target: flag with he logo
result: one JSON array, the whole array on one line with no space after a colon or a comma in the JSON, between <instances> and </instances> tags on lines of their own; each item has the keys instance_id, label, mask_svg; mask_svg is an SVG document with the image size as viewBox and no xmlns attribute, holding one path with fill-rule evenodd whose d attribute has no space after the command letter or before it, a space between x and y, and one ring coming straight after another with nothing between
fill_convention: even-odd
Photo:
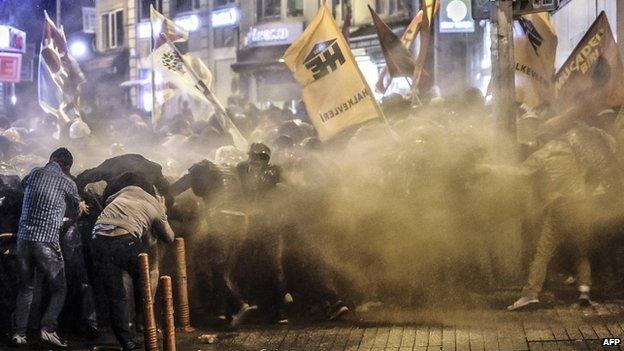
<instances>
[{"instance_id":1,"label":"flag with he logo","mask_svg":"<svg viewBox=\"0 0 624 351\"><path fill-rule=\"evenodd\" d=\"M516 100L526 104L531 107L536 107L551 102L554 97L554 87L552 82L555 71L555 60L557 44L557 38L548 13L537 13L520 17L514 24L513 30L514 40L515 72Z\"/></svg>"},{"instance_id":2,"label":"flag with he logo","mask_svg":"<svg viewBox=\"0 0 624 351\"><path fill-rule=\"evenodd\" d=\"M379 109L371 91L358 67L347 43L326 5L322 5L314 18L300 37L289 47L284 55L284 60L296 79L302 87L302 95L309 115L322 141L326 141L345 129L368 120L380 117Z\"/></svg>"},{"instance_id":3,"label":"flag with he logo","mask_svg":"<svg viewBox=\"0 0 624 351\"><path fill-rule=\"evenodd\" d=\"M624 104L624 64L605 12L603 10L555 76L555 90L558 105L565 108L571 106L582 97L586 100L594 103L603 108L618 106Z\"/></svg>"},{"instance_id":4,"label":"flag with he logo","mask_svg":"<svg viewBox=\"0 0 624 351\"><path fill-rule=\"evenodd\" d=\"M86 81L84 76L77 62L69 53L66 38L63 29L56 27L46 12L42 39L38 72L38 91L39 103L42 109L47 113L54 115L57 119L69 122L70 118L67 114L69 110L73 109L75 116L79 116L78 108L81 85Z\"/></svg>"}]
</instances>

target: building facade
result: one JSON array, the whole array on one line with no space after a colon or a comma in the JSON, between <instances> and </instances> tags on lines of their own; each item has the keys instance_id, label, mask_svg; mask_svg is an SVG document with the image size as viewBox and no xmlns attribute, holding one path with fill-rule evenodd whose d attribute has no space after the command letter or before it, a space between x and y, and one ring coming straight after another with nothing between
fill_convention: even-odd
<instances>
[{"instance_id":1,"label":"building facade","mask_svg":"<svg viewBox=\"0 0 624 351\"><path fill-rule=\"evenodd\" d=\"M212 89L224 104L230 96L239 95L245 100L261 104L272 102L289 103L298 99L300 90L286 67L280 60L286 49L302 32L319 8L320 0L96 0L97 32L96 39L97 57L84 65L92 70L109 66L107 74L114 74L117 80L122 76L123 98L140 110L148 113L151 109L150 36L149 8L150 4L190 32L189 51L194 55L201 58L213 73ZM328 0L329 5L340 26L350 6L352 17L352 42L356 56L367 77L374 79L383 60L367 5L373 6L380 14L399 34L417 10L417 0ZM127 57L127 66L110 68L114 62L122 61Z\"/></svg>"},{"instance_id":2,"label":"building facade","mask_svg":"<svg viewBox=\"0 0 624 351\"><path fill-rule=\"evenodd\" d=\"M272 102L290 104L299 99L300 89L285 65L280 60L287 48L303 31L318 9L321 0L96 0L97 31L96 40L97 56L83 65L87 70L99 72L97 86L103 81L122 85L124 89L108 89L108 85L94 95L122 99L146 114L151 110L150 36L149 7L153 6L190 32L189 51L201 59L213 73L212 89L224 104L232 96L239 96L244 100L266 105ZM434 42L430 49L434 64L429 70L442 94L452 94L469 87L478 87L485 91L489 82L491 66L490 53L490 30L488 21L473 21L470 12L471 0L440 0L441 10L435 24ZM338 25L342 25L347 12L351 10L351 30L350 43L357 61L369 84L374 85L381 70L385 64L368 8L371 5L399 36L419 8L420 0L327 0ZM552 18L559 37L559 47L557 61L560 65L599 12L605 9L616 33L620 33L624 8L608 0L591 1L563 1L564 5ZM406 91L410 88L406 80L396 79L390 91ZM116 97L112 90L122 91Z\"/></svg>"}]
</instances>

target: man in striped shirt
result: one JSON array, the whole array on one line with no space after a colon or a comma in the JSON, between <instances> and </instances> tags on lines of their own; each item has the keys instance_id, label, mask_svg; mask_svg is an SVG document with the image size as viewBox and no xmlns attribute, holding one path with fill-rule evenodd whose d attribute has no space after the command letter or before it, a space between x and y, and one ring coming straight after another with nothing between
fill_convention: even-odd
<instances>
[{"instance_id":1,"label":"man in striped shirt","mask_svg":"<svg viewBox=\"0 0 624 351\"><path fill-rule=\"evenodd\" d=\"M77 216L80 202L76 184L70 177L70 170L73 163L73 156L66 148L59 148L51 154L49 162L46 166L34 169L23 179L24 198L18 233L17 253L19 265L20 283L15 312L13 343L19 345L27 344L26 335L29 314L33 296L35 271L49 287L50 300L41 320L41 340L46 344L57 347L67 347L66 343L60 340L56 332L58 317L63 307L66 294L65 268L60 246L59 239L63 217Z\"/></svg>"}]
</instances>

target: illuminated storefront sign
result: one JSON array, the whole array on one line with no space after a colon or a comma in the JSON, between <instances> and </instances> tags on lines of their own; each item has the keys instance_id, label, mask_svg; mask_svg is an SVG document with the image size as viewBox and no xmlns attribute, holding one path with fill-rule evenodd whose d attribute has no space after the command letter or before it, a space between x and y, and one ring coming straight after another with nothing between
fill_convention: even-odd
<instances>
[{"instance_id":1,"label":"illuminated storefront sign","mask_svg":"<svg viewBox=\"0 0 624 351\"><path fill-rule=\"evenodd\" d=\"M258 46L263 46L286 45L291 43L303 33L303 23L298 22L296 23L279 23L262 25L251 27L245 39L245 46L251 47Z\"/></svg>"},{"instance_id":2,"label":"illuminated storefront sign","mask_svg":"<svg viewBox=\"0 0 624 351\"><path fill-rule=\"evenodd\" d=\"M190 16L178 17L174 19L175 24L176 24L185 30L191 32L198 30L200 26L200 20L198 16L196 15L188 15Z\"/></svg>"},{"instance_id":3,"label":"illuminated storefront sign","mask_svg":"<svg viewBox=\"0 0 624 351\"><path fill-rule=\"evenodd\" d=\"M239 10L235 7L232 7L223 9L214 10L211 15L211 23L213 28L215 28L238 25L240 18Z\"/></svg>"},{"instance_id":4,"label":"illuminated storefront sign","mask_svg":"<svg viewBox=\"0 0 624 351\"><path fill-rule=\"evenodd\" d=\"M469 33L474 32L475 28L474 21L471 14L471 0L442 0L441 4L440 21L440 33Z\"/></svg>"},{"instance_id":5,"label":"illuminated storefront sign","mask_svg":"<svg viewBox=\"0 0 624 351\"><path fill-rule=\"evenodd\" d=\"M4 52L0 54L0 82L9 82L16 83L20 82L21 72L21 67L22 55L15 53L8 53Z\"/></svg>"},{"instance_id":6,"label":"illuminated storefront sign","mask_svg":"<svg viewBox=\"0 0 624 351\"><path fill-rule=\"evenodd\" d=\"M13 27L4 25L0 25L0 50L5 51L13 51L25 53L26 49L26 33Z\"/></svg>"}]
</instances>

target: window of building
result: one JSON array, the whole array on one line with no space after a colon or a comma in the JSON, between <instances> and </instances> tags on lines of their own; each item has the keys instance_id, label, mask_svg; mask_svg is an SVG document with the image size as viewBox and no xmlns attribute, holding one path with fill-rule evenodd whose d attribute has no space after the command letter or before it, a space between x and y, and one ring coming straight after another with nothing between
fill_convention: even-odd
<instances>
[{"instance_id":1,"label":"window of building","mask_svg":"<svg viewBox=\"0 0 624 351\"><path fill-rule=\"evenodd\" d=\"M277 19L281 18L281 0L257 0L257 7L258 20L259 22Z\"/></svg>"},{"instance_id":2,"label":"window of building","mask_svg":"<svg viewBox=\"0 0 624 351\"><path fill-rule=\"evenodd\" d=\"M150 5L154 5L155 9L159 11L162 11L162 0L138 0L139 14L139 20L145 20L150 18Z\"/></svg>"},{"instance_id":3,"label":"window of building","mask_svg":"<svg viewBox=\"0 0 624 351\"><path fill-rule=\"evenodd\" d=\"M214 29L214 47L217 48L235 47L237 44L238 32L237 27L224 27L222 28L218 28Z\"/></svg>"},{"instance_id":4,"label":"window of building","mask_svg":"<svg viewBox=\"0 0 624 351\"><path fill-rule=\"evenodd\" d=\"M407 0L375 0L375 8L376 12L383 15L390 16L405 13L407 12L408 8Z\"/></svg>"},{"instance_id":5,"label":"window of building","mask_svg":"<svg viewBox=\"0 0 624 351\"><path fill-rule=\"evenodd\" d=\"M174 15L180 13L191 11L199 8L199 0L172 0L170 5L171 7L171 11Z\"/></svg>"},{"instance_id":6,"label":"window of building","mask_svg":"<svg viewBox=\"0 0 624 351\"><path fill-rule=\"evenodd\" d=\"M302 0L288 0L287 3L287 13L289 17L296 17L303 16L303 5L304 1Z\"/></svg>"},{"instance_id":7,"label":"window of building","mask_svg":"<svg viewBox=\"0 0 624 351\"><path fill-rule=\"evenodd\" d=\"M151 76L151 69L142 69L142 68L138 70L138 79L143 83L139 85L138 98L138 107L142 108L145 111L152 111L152 94L151 83L152 85Z\"/></svg>"},{"instance_id":8,"label":"window of building","mask_svg":"<svg viewBox=\"0 0 624 351\"><path fill-rule=\"evenodd\" d=\"M332 16L337 20L341 20L340 19L344 20L348 11L349 11L348 8L351 7L351 0L327 0L327 4L330 8L332 12Z\"/></svg>"},{"instance_id":9,"label":"window of building","mask_svg":"<svg viewBox=\"0 0 624 351\"><path fill-rule=\"evenodd\" d=\"M124 37L123 14L123 10L117 10L110 12L106 13L101 16L102 36L102 49L110 49L118 47L123 45Z\"/></svg>"},{"instance_id":10,"label":"window of building","mask_svg":"<svg viewBox=\"0 0 624 351\"><path fill-rule=\"evenodd\" d=\"M227 5L236 3L236 0L213 0L215 1L214 4L215 7L225 6Z\"/></svg>"}]
</instances>

